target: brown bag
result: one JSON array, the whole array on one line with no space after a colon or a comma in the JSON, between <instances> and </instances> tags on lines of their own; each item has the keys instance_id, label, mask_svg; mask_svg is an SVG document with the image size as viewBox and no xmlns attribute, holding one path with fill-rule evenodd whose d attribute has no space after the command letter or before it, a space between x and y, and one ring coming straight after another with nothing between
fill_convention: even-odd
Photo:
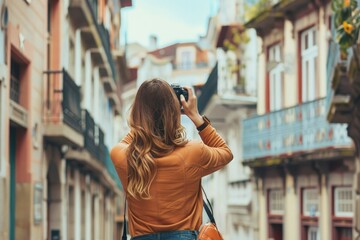
<instances>
[{"instance_id":1,"label":"brown bag","mask_svg":"<svg viewBox=\"0 0 360 240\"><path fill-rule=\"evenodd\" d=\"M202 189L206 198L207 202L203 201L203 205L206 212L210 220L211 221L203 225L200 229L198 237L198 240L223 240L223 238L216 225L215 219L214 219L212 207L210 201L209 201L203 188Z\"/></svg>"},{"instance_id":2,"label":"brown bag","mask_svg":"<svg viewBox=\"0 0 360 240\"><path fill-rule=\"evenodd\" d=\"M214 223L210 222L205 224L200 228L200 229L198 237L198 240L223 240L223 238L221 234L218 230L218 229Z\"/></svg>"}]
</instances>

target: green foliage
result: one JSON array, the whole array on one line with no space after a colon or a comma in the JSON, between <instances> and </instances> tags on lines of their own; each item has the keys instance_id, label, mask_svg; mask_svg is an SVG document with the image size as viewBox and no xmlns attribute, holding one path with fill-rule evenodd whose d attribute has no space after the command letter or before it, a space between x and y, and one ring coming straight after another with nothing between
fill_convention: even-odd
<instances>
[{"instance_id":1,"label":"green foliage","mask_svg":"<svg viewBox=\"0 0 360 240\"><path fill-rule=\"evenodd\" d=\"M232 28L230 34L229 38L225 39L224 42L223 47L225 51L229 51L228 50L232 51L236 52L235 51L239 50L239 45L248 43L249 42L249 38L246 32L246 31L243 30L239 28Z\"/></svg>"},{"instance_id":2,"label":"green foliage","mask_svg":"<svg viewBox=\"0 0 360 240\"><path fill-rule=\"evenodd\" d=\"M358 8L356 0L332 0L332 9L334 12L334 24L336 31L336 39L340 46L341 52L346 55L347 49L356 43L358 39L360 26L360 12Z\"/></svg>"},{"instance_id":3,"label":"green foliage","mask_svg":"<svg viewBox=\"0 0 360 240\"><path fill-rule=\"evenodd\" d=\"M249 4L245 3L245 22L250 21L258 16L264 12L270 9L271 9L271 1L269 0L259 0L254 4Z\"/></svg>"}]
</instances>

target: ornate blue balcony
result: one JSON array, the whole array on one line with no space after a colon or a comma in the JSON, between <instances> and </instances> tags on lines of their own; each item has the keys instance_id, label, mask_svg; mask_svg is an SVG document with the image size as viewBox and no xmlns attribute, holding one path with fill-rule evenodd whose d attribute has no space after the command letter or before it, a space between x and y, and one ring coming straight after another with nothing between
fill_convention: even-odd
<instances>
[{"instance_id":1,"label":"ornate blue balcony","mask_svg":"<svg viewBox=\"0 0 360 240\"><path fill-rule=\"evenodd\" d=\"M347 135L347 124L329 124L326 119L327 110L326 105L326 98L315 100L301 105L246 119L243 122L243 157L245 162L250 162L254 160L265 160L263 161L254 161L258 164L265 165L279 164L282 159L294 159L298 160L315 159L326 159L335 157L353 155L352 145L352 141Z\"/></svg>"}]
</instances>

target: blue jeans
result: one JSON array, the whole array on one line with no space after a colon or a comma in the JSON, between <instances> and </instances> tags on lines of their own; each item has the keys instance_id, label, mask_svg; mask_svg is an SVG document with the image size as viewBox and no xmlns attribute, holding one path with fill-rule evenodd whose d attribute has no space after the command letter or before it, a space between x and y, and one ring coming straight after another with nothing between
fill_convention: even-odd
<instances>
[{"instance_id":1,"label":"blue jeans","mask_svg":"<svg viewBox=\"0 0 360 240\"><path fill-rule=\"evenodd\" d=\"M198 233L197 231L187 230L179 230L177 231L159 232L157 233L142 235L131 238L131 240L196 240L197 238Z\"/></svg>"}]
</instances>

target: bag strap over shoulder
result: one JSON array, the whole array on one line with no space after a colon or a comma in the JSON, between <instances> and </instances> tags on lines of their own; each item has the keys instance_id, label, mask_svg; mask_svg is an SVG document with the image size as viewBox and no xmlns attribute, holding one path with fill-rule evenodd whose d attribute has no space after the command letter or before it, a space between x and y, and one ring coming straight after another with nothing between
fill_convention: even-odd
<instances>
[{"instance_id":1,"label":"bag strap over shoulder","mask_svg":"<svg viewBox=\"0 0 360 240\"><path fill-rule=\"evenodd\" d=\"M207 202L206 203L204 199L203 202L204 208L210 220L210 222L211 222L216 225L215 219L213 215L213 211L212 206L210 202L207 197L206 193L203 187L201 187L204 194Z\"/></svg>"},{"instance_id":2,"label":"bag strap over shoulder","mask_svg":"<svg viewBox=\"0 0 360 240\"><path fill-rule=\"evenodd\" d=\"M127 229L126 214L126 201L127 201L125 197L124 209L124 213L123 220L124 218L123 223L123 231L122 240L127 240Z\"/></svg>"}]
</instances>

